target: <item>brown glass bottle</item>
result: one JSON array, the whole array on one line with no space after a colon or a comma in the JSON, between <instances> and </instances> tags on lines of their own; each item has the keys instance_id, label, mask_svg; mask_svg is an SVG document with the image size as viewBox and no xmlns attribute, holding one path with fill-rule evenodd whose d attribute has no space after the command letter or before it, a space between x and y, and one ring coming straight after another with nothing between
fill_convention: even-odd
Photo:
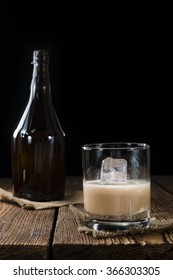
<instances>
[{"instance_id":1,"label":"brown glass bottle","mask_svg":"<svg viewBox=\"0 0 173 280\"><path fill-rule=\"evenodd\" d=\"M33 75L31 85L29 101L17 127L12 134L12 174L14 194L15 196L35 201L40 201L63 200L65 193L65 134L61 127L51 99L51 87L49 77L49 52L46 50L35 50L33 53Z\"/></svg>"}]
</instances>

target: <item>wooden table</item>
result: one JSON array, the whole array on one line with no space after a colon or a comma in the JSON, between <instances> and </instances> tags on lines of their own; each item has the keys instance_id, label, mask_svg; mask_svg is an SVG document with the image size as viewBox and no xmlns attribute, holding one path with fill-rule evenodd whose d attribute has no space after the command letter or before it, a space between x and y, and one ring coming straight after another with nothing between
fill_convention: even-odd
<instances>
[{"instance_id":1,"label":"wooden table","mask_svg":"<svg viewBox=\"0 0 173 280\"><path fill-rule=\"evenodd\" d=\"M97 260L102 259L155 259L173 259L173 226L161 231L155 231L148 234L128 235L124 237L104 238L94 238L90 235L79 232L74 215L67 205L57 208L42 210L28 210L13 204L4 202L0 202L0 259L12 260L19 259L33 259L37 260L42 259L64 259L68 260L84 259L88 260L93 259ZM151 216L162 215L165 219L169 219L173 218L173 176L152 176L152 180L151 197L152 201L151 210ZM81 177L67 177L67 184L74 189L82 189L82 181ZM0 187L11 189L11 178L0 178Z\"/></svg>"}]
</instances>

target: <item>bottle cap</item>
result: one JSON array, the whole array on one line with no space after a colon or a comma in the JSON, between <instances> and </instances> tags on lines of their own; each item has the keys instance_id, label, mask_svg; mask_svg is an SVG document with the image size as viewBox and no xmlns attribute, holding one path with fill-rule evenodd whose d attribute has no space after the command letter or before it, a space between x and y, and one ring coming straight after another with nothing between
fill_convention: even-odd
<instances>
[{"instance_id":1,"label":"bottle cap","mask_svg":"<svg viewBox=\"0 0 173 280\"><path fill-rule=\"evenodd\" d=\"M47 50L42 49L40 50L34 50L33 53L33 62L31 63L36 63L40 62L38 63L42 62L49 63L49 51Z\"/></svg>"}]
</instances>

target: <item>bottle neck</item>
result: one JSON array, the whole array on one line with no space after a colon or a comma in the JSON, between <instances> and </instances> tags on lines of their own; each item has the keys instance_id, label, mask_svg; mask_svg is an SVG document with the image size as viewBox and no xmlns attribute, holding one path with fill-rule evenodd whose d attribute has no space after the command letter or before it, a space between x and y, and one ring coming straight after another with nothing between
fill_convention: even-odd
<instances>
[{"instance_id":1,"label":"bottle neck","mask_svg":"<svg viewBox=\"0 0 173 280\"><path fill-rule=\"evenodd\" d=\"M34 51L33 56L33 73L31 85L31 95L30 97L32 100L36 98L36 99L41 98L46 98L51 99L51 88L49 76L49 56L47 51L41 50L39 51Z\"/></svg>"}]
</instances>

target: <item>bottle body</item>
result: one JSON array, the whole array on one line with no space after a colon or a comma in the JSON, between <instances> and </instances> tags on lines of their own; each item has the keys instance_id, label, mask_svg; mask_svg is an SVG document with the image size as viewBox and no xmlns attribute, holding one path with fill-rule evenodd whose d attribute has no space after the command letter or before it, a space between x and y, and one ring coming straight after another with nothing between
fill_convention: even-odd
<instances>
[{"instance_id":1,"label":"bottle body","mask_svg":"<svg viewBox=\"0 0 173 280\"><path fill-rule=\"evenodd\" d=\"M32 200L39 201L46 201L64 199L65 172L64 147L63 139L60 140L60 136L59 131L28 131L22 130L14 137L13 135L13 152L12 156L13 160L13 177L14 195L20 197Z\"/></svg>"},{"instance_id":2,"label":"bottle body","mask_svg":"<svg viewBox=\"0 0 173 280\"><path fill-rule=\"evenodd\" d=\"M13 192L15 196L35 201L40 201L63 200L65 193L65 136L58 119L51 100L50 83L48 76L48 65L42 61L42 57L40 58L41 62L37 60L34 66L30 97L26 108L20 121L12 135L12 168L13 188Z\"/></svg>"}]
</instances>

